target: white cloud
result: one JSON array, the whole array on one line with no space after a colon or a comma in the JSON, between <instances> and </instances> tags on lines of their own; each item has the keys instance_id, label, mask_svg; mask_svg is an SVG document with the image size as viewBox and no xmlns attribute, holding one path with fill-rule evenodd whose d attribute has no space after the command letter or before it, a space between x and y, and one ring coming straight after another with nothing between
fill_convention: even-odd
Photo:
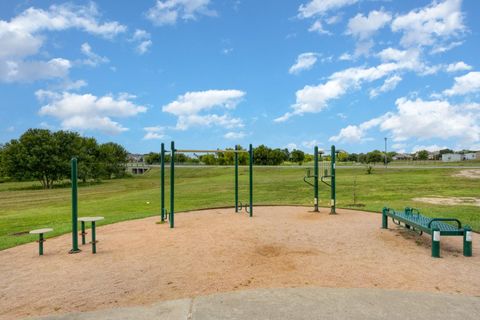
<instances>
[{"instance_id":1,"label":"white cloud","mask_svg":"<svg viewBox=\"0 0 480 320\"><path fill-rule=\"evenodd\" d=\"M126 31L126 27L114 21L102 23L98 22L100 15L94 2L86 6L78 6L70 4L54 5L50 6L48 10L38 9L31 7L9 21L0 20L0 43L2 43L2 50L0 50L0 80L5 82L26 81L63 77L67 75L71 64L68 60L61 58L55 58L48 61L38 61L27 58L38 54L44 44L46 37L43 33L47 31L61 31L73 28L110 39L119 33Z\"/></svg>"},{"instance_id":2,"label":"white cloud","mask_svg":"<svg viewBox=\"0 0 480 320\"><path fill-rule=\"evenodd\" d=\"M346 52L339 56L341 57L337 58L341 61L349 61L353 60L353 56L350 54Z\"/></svg>"},{"instance_id":3,"label":"white cloud","mask_svg":"<svg viewBox=\"0 0 480 320\"><path fill-rule=\"evenodd\" d=\"M149 9L145 16L154 24L158 26L167 25L174 25L179 19L184 20L196 20L199 15L211 16L215 16L218 14L213 10L209 8L210 0L157 0L155 6Z\"/></svg>"},{"instance_id":4,"label":"white cloud","mask_svg":"<svg viewBox=\"0 0 480 320\"><path fill-rule=\"evenodd\" d=\"M456 139L462 143L478 143L480 140L480 112L474 108L468 109L463 105L453 105L444 100L439 100L425 101L421 99L411 100L405 98L401 98L396 100L397 112L389 112L377 118L370 120L359 125L350 125L340 131L339 135L330 138L331 141L357 142L365 139L366 134L369 129L376 127L381 131L388 131L395 142L402 142L411 139L419 140L440 139L444 140L451 139Z\"/></svg>"},{"instance_id":5,"label":"white cloud","mask_svg":"<svg viewBox=\"0 0 480 320\"><path fill-rule=\"evenodd\" d=\"M360 40L364 40L369 38L378 30L384 27L387 23L391 21L392 17L389 13L382 11L377 11L372 11L366 16L359 14L349 20L347 28L346 34L352 35Z\"/></svg>"},{"instance_id":6,"label":"white cloud","mask_svg":"<svg viewBox=\"0 0 480 320\"><path fill-rule=\"evenodd\" d=\"M301 144L304 148L313 149L314 147L320 145L318 144L322 144L320 142L314 139L313 140L305 141L304 140Z\"/></svg>"},{"instance_id":7,"label":"white cloud","mask_svg":"<svg viewBox=\"0 0 480 320\"><path fill-rule=\"evenodd\" d=\"M243 132L229 132L224 135L224 136L226 139L235 140L241 139L245 137L247 135Z\"/></svg>"},{"instance_id":8,"label":"white cloud","mask_svg":"<svg viewBox=\"0 0 480 320\"><path fill-rule=\"evenodd\" d=\"M415 145L412 149L412 153L415 153L419 151L425 150L431 152L433 152L438 151L443 149L447 149L447 147L445 146L439 146L435 144L431 145Z\"/></svg>"},{"instance_id":9,"label":"white cloud","mask_svg":"<svg viewBox=\"0 0 480 320\"><path fill-rule=\"evenodd\" d=\"M298 149L298 148L297 144L296 144L292 142L293 143L289 143L283 148L285 148L291 151L297 149Z\"/></svg>"},{"instance_id":10,"label":"white cloud","mask_svg":"<svg viewBox=\"0 0 480 320\"><path fill-rule=\"evenodd\" d=\"M298 56L296 60L296 63L290 67L289 72L291 74L298 74L302 71L306 70L310 70L315 64L316 63L318 58L318 54L311 52L306 52L308 53L303 53Z\"/></svg>"},{"instance_id":11,"label":"white cloud","mask_svg":"<svg viewBox=\"0 0 480 320\"><path fill-rule=\"evenodd\" d=\"M45 116L51 116L60 120L62 127L66 129L85 130L97 130L112 134L116 134L129 130L111 119L113 117L131 117L148 110L143 106L134 104L131 100L134 96L123 93L116 97L107 95L107 96L98 97L91 94L80 94L65 92L60 93L42 90L38 90L36 93L38 100L48 103L41 107L39 114Z\"/></svg>"},{"instance_id":12,"label":"white cloud","mask_svg":"<svg viewBox=\"0 0 480 320\"><path fill-rule=\"evenodd\" d=\"M164 127L157 126L153 126L155 127L145 127L144 130L146 133L144 137L142 138L145 140L158 140L166 138L164 133L165 129Z\"/></svg>"},{"instance_id":13,"label":"white cloud","mask_svg":"<svg viewBox=\"0 0 480 320\"><path fill-rule=\"evenodd\" d=\"M325 83L314 86L308 85L296 92L296 103L291 106L293 110L274 120L276 122L283 122L295 115L301 115L305 113L318 113L325 109L330 101L337 99L344 95L350 90L359 89L364 82L372 82L401 71L412 70L419 70L424 69L424 65L418 61L418 56L407 54L401 51L391 49L388 54L383 54L386 58L391 59L395 58L394 61L389 61L373 67L358 67L350 68L337 72L333 73Z\"/></svg>"},{"instance_id":14,"label":"white cloud","mask_svg":"<svg viewBox=\"0 0 480 320\"><path fill-rule=\"evenodd\" d=\"M459 77L455 77L455 81L453 87L444 91L443 90L443 94L448 96L461 95L472 93L480 92L480 72L470 72L467 74Z\"/></svg>"},{"instance_id":15,"label":"white cloud","mask_svg":"<svg viewBox=\"0 0 480 320\"><path fill-rule=\"evenodd\" d=\"M394 32L402 32L403 34L400 42L404 47L419 46L438 46L445 47L444 42L462 33L465 29L463 22L463 15L461 11L461 6L462 0L446 0L441 2L434 1L428 6L418 9L413 10L404 15L397 16L393 21L391 27Z\"/></svg>"},{"instance_id":16,"label":"white cloud","mask_svg":"<svg viewBox=\"0 0 480 320\"><path fill-rule=\"evenodd\" d=\"M316 20L309 28L308 31L311 32L315 32L321 34L331 35L331 33L323 28L322 22L320 20Z\"/></svg>"},{"instance_id":17,"label":"white cloud","mask_svg":"<svg viewBox=\"0 0 480 320\"><path fill-rule=\"evenodd\" d=\"M402 79L400 76L396 75L393 76L388 78L384 81L383 85L377 88L370 90L370 98L373 98L377 96L382 93L390 91L395 89L398 84Z\"/></svg>"},{"instance_id":18,"label":"white cloud","mask_svg":"<svg viewBox=\"0 0 480 320\"><path fill-rule=\"evenodd\" d=\"M316 16L322 16L330 11L339 9L345 6L354 4L359 0L312 0L305 4L301 4L298 10L299 11L298 16L301 18L310 18Z\"/></svg>"},{"instance_id":19,"label":"white cloud","mask_svg":"<svg viewBox=\"0 0 480 320\"><path fill-rule=\"evenodd\" d=\"M86 42L81 45L81 51L86 57L87 58L82 61L83 64L95 67L101 64L108 63L109 61L108 57L103 57L93 52L91 46L87 43Z\"/></svg>"},{"instance_id":20,"label":"white cloud","mask_svg":"<svg viewBox=\"0 0 480 320\"><path fill-rule=\"evenodd\" d=\"M162 110L178 117L177 122L176 129L181 130L185 130L192 126L209 126L216 125L227 128L236 128L244 126L242 120L237 118L233 118L227 114L220 115L209 113L213 108L230 110L234 109L245 95L245 92L238 90L206 90L208 91L188 92L180 96L174 101L164 106Z\"/></svg>"},{"instance_id":21,"label":"white cloud","mask_svg":"<svg viewBox=\"0 0 480 320\"><path fill-rule=\"evenodd\" d=\"M458 61L460 62L453 63L446 66L446 71L449 72L467 71L472 69L472 67L464 62L462 61Z\"/></svg>"},{"instance_id":22,"label":"white cloud","mask_svg":"<svg viewBox=\"0 0 480 320\"><path fill-rule=\"evenodd\" d=\"M144 30L140 29L136 29L132 37L129 41L132 42L136 43L135 51L139 54L142 55L148 52L150 48L153 43L151 40L151 34Z\"/></svg>"}]
</instances>

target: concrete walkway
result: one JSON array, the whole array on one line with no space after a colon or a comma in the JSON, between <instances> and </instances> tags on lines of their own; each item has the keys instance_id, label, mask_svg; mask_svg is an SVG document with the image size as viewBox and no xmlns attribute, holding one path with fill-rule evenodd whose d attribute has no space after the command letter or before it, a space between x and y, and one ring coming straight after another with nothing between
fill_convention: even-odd
<instances>
[{"instance_id":1,"label":"concrete walkway","mask_svg":"<svg viewBox=\"0 0 480 320\"><path fill-rule=\"evenodd\" d=\"M182 319L189 320L236 319L354 319L387 319L391 320L420 319L434 319L438 320L449 319L479 319L480 311L480 297L471 297L455 295L394 291L370 289L297 288L290 289L272 289L250 290L162 302L147 306L114 309L28 319L77 320L120 320Z\"/></svg>"}]
</instances>

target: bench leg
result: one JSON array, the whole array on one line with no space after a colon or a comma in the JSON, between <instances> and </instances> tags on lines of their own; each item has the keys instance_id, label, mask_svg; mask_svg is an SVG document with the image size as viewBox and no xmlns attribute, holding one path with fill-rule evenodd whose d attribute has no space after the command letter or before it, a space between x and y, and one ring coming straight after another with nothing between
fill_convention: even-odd
<instances>
[{"instance_id":1,"label":"bench leg","mask_svg":"<svg viewBox=\"0 0 480 320\"><path fill-rule=\"evenodd\" d=\"M386 211L388 210L387 208L383 208L382 213L382 229L388 229L388 216L386 215Z\"/></svg>"},{"instance_id":2,"label":"bench leg","mask_svg":"<svg viewBox=\"0 0 480 320\"><path fill-rule=\"evenodd\" d=\"M95 225L95 221L92 221L92 225L91 229L92 235L92 253L95 254L96 252L96 238Z\"/></svg>"},{"instance_id":3,"label":"bench leg","mask_svg":"<svg viewBox=\"0 0 480 320\"><path fill-rule=\"evenodd\" d=\"M472 255L472 232L470 228L469 227L465 227L464 229L463 244L463 255L466 257L471 257Z\"/></svg>"},{"instance_id":4,"label":"bench leg","mask_svg":"<svg viewBox=\"0 0 480 320\"><path fill-rule=\"evenodd\" d=\"M432 257L439 258L440 258L440 231L437 229L433 229L431 235L432 233Z\"/></svg>"}]
</instances>

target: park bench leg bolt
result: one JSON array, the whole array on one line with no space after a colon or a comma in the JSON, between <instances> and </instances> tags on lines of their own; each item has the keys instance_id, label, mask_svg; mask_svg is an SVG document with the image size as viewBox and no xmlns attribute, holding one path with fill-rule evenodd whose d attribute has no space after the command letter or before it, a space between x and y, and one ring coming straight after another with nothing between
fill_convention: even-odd
<instances>
[{"instance_id":1,"label":"park bench leg bolt","mask_svg":"<svg viewBox=\"0 0 480 320\"><path fill-rule=\"evenodd\" d=\"M472 231L470 230L471 229L467 227L463 230L465 230L463 241L463 255L466 257L471 257L472 255Z\"/></svg>"},{"instance_id":2,"label":"park bench leg bolt","mask_svg":"<svg viewBox=\"0 0 480 320\"><path fill-rule=\"evenodd\" d=\"M439 258L440 258L440 232L438 229L434 229L433 231L432 229L432 257Z\"/></svg>"}]
</instances>

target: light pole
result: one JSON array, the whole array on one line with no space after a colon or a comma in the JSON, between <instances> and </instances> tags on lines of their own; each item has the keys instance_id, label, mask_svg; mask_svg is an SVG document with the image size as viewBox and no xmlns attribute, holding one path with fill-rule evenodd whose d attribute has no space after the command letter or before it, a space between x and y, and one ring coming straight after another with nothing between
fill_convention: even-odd
<instances>
[{"instance_id":1,"label":"light pole","mask_svg":"<svg viewBox=\"0 0 480 320\"><path fill-rule=\"evenodd\" d=\"M385 144L385 150L384 157L385 167L387 167L387 137L384 138Z\"/></svg>"}]
</instances>

